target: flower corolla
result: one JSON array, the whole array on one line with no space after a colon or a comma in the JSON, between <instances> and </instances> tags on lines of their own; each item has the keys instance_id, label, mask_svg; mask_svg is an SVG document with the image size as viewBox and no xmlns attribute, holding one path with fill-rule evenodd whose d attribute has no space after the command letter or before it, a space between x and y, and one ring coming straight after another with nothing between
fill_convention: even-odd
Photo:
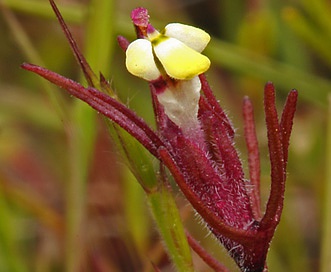
<instances>
[{"instance_id":1,"label":"flower corolla","mask_svg":"<svg viewBox=\"0 0 331 272\"><path fill-rule=\"evenodd\" d=\"M157 79L163 75L167 75L171 78L178 80L189 80L200 74L208 70L210 65L210 60L201 53L209 42L210 38L209 34L198 28L178 23L171 23L166 26L164 30L160 32L149 24L146 33L146 37L135 40L129 45L126 51L126 66L129 72L148 81L152 81Z\"/></svg>"}]
</instances>

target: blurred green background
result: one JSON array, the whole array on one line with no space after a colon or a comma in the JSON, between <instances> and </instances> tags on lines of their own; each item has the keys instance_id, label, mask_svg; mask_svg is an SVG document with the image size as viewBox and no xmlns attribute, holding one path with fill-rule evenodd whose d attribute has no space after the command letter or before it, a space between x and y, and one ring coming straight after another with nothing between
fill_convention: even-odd
<instances>
[{"instance_id":1,"label":"blurred green background","mask_svg":"<svg viewBox=\"0 0 331 272\"><path fill-rule=\"evenodd\" d=\"M173 271L148 211L143 191L122 162L107 132L107 127L102 118L54 86L32 74L20 69L22 62L31 62L42 66L85 84L66 40L47 0L0 0L0 250L0 271L152 271L151 261L166 271ZM272 243L268 258L270 271L331 271L331 171L331 114L328 94L331 90L331 2L326 0L252 1L238 0L83 0L57 0L57 4L84 54L95 71L102 71L122 100L153 126L153 113L147 83L128 74L125 68L125 55L116 42L116 35L122 35L133 41L135 32L130 21L130 12L134 7L143 6L148 9L154 26L161 29L169 22L179 22L197 26L212 34L212 41L204 53L213 61L207 76L215 94L237 128L237 143L245 166L247 157L243 141L243 130L241 107L243 96L247 95L253 100L262 160L262 196L264 204L268 197L270 178L262 99L264 83L273 81L277 89L277 98L281 109L288 91L293 88L299 90L299 101L290 148L287 186L283 216ZM213 255L230 267L232 271L238 271L223 248L212 238L180 193L176 190L175 195L185 226ZM196 271L211 271L197 256L193 254Z\"/></svg>"}]
</instances>

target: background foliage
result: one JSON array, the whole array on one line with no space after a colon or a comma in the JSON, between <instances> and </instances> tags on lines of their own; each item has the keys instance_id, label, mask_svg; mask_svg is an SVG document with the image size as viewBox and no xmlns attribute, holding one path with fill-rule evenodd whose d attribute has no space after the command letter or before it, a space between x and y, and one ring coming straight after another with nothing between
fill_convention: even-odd
<instances>
[{"instance_id":1,"label":"background foliage","mask_svg":"<svg viewBox=\"0 0 331 272\"><path fill-rule=\"evenodd\" d=\"M67 43L48 2L44 0L0 0L0 233L0 271L75 271L80 263L89 271L151 271L153 262L166 271L172 270L148 211L144 195L140 186L125 166L108 135L106 122L91 110L44 81L20 69L20 64L26 61L44 66L70 78L84 82ZM270 250L269 259L269 271L331 271L331 214L329 208L331 204L331 115L328 94L331 89L331 6L328 0L295 0L288 1L202 0L198 1L178 0L137 1L95 0L86 1L58 0L57 4L91 66L96 71L101 71L111 82L121 99L153 126L153 117L147 84L131 75L125 70L123 53L116 43L116 36L121 34L133 40L134 34L129 15L132 9L141 5L149 9L153 26L162 28L166 23L176 21L201 27L213 35L212 42L205 52L212 60L212 68L207 74L210 83L221 104L229 113L237 129L237 142L245 165L241 108L242 96L249 95L254 102L262 160L262 192L267 200L270 181L262 101L263 87L266 81L273 81L278 90L278 102L283 103L287 92L293 87L299 90L299 102L290 149L287 188L283 216ZM236 271L232 262L199 222L189 205L174 185L175 196L185 227L216 257ZM196 271L209 271L199 258L193 254Z\"/></svg>"}]
</instances>

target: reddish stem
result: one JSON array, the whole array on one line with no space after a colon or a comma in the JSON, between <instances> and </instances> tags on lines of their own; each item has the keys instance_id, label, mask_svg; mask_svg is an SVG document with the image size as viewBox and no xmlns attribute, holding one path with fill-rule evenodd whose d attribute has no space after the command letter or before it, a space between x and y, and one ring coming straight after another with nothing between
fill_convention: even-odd
<instances>
[{"instance_id":1,"label":"reddish stem","mask_svg":"<svg viewBox=\"0 0 331 272\"><path fill-rule=\"evenodd\" d=\"M269 153L271 165L271 187L270 194L267 205L265 214L261 221L260 228L263 229L267 228L274 231L274 229L279 222L282 209L285 189L285 179L284 156L283 151L282 140L276 107L275 102L275 91L274 87L271 83L267 83L265 87L264 98L265 112L266 118L266 122L268 134L268 139Z\"/></svg>"},{"instance_id":2,"label":"reddish stem","mask_svg":"<svg viewBox=\"0 0 331 272\"><path fill-rule=\"evenodd\" d=\"M174 160L167 149L162 146L159 150L159 155L164 164L165 164L173 176L176 182L186 197L192 205L196 211L197 211L210 227L216 230L224 236L240 244L250 244L252 240L256 239L254 231L239 229L225 224L221 219L216 216L214 212L205 207L204 203L201 200L192 190L186 183L185 178Z\"/></svg>"},{"instance_id":3,"label":"reddish stem","mask_svg":"<svg viewBox=\"0 0 331 272\"><path fill-rule=\"evenodd\" d=\"M201 83L201 88L210 107L212 111L216 113L216 114L220 119L222 121L226 124L228 134L232 139L234 136L235 132L231 123L227 116L216 99L212 91L206 78L205 74L204 74L199 75L199 76Z\"/></svg>"},{"instance_id":4,"label":"reddish stem","mask_svg":"<svg viewBox=\"0 0 331 272\"><path fill-rule=\"evenodd\" d=\"M168 118L165 113L162 106L159 102L156 93L156 88L154 84L150 82L149 85L151 91L151 95L152 99L154 113L156 125L158 131L163 128L167 128L167 126L166 124L168 120Z\"/></svg>"},{"instance_id":5,"label":"reddish stem","mask_svg":"<svg viewBox=\"0 0 331 272\"><path fill-rule=\"evenodd\" d=\"M280 125L282 136L282 140L284 159L285 168L286 168L288 157L288 149L291 132L292 131L294 115L296 110L296 105L298 96L298 92L296 90L292 90L289 94L286 101L282 115L280 123Z\"/></svg>"},{"instance_id":6,"label":"reddish stem","mask_svg":"<svg viewBox=\"0 0 331 272\"><path fill-rule=\"evenodd\" d=\"M156 265L156 263L155 265L152 261L151 264L153 268L154 272L162 272Z\"/></svg>"},{"instance_id":7,"label":"reddish stem","mask_svg":"<svg viewBox=\"0 0 331 272\"><path fill-rule=\"evenodd\" d=\"M207 264L215 271L218 272L230 272L224 265L219 262L208 253L192 236L186 231L188 242L190 246L201 258Z\"/></svg>"},{"instance_id":8,"label":"reddish stem","mask_svg":"<svg viewBox=\"0 0 331 272\"><path fill-rule=\"evenodd\" d=\"M260 161L257 136L256 135L256 130L255 126L254 117L253 107L251 102L248 97L245 97L243 103L244 130L244 134L247 148L248 152L248 162L250 178L250 183L247 187L247 193L250 199L252 209L254 217L258 222L262 216L260 204Z\"/></svg>"},{"instance_id":9,"label":"reddish stem","mask_svg":"<svg viewBox=\"0 0 331 272\"><path fill-rule=\"evenodd\" d=\"M33 72L43 77L53 83L67 90L72 95L82 100L101 113L112 120L126 130L150 151L155 157L159 158L157 149L164 145L164 144L151 128L139 117L132 111L118 101L91 87L87 88L72 80L66 78L58 74L36 65L28 64L23 64L22 68Z\"/></svg>"},{"instance_id":10,"label":"reddish stem","mask_svg":"<svg viewBox=\"0 0 331 272\"><path fill-rule=\"evenodd\" d=\"M50 0L50 3L54 11L63 31L68 41L76 59L82 70L87 81L89 86L94 86L94 84L91 76L97 78L96 76L87 62L85 58L80 51L77 44L74 39L63 18L54 1Z\"/></svg>"}]
</instances>

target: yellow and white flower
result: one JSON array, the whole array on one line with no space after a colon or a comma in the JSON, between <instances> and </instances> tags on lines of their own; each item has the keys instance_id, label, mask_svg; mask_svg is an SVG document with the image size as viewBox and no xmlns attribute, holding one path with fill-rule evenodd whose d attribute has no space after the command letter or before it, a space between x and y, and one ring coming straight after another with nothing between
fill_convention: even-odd
<instances>
[{"instance_id":1,"label":"yellow and white flower","mask_svg":"<svg viewBox=\"0 0 331 272\"><path fill-rule=\"evenodd\" d=\"M198 28L178 23L171 23L166 26L164 30L159 32L149 25L146 38L133 41L128 47L126 51L126 66L129 72L136 76L140 77L146 80L151 81L155 80L164 73L173 79L182 80L188 80L193 78L198 75L207 71L210 65L210 60L205 56L201 54L204 49L210 40L209 34Z\"/></svg>"}]
</instances>

